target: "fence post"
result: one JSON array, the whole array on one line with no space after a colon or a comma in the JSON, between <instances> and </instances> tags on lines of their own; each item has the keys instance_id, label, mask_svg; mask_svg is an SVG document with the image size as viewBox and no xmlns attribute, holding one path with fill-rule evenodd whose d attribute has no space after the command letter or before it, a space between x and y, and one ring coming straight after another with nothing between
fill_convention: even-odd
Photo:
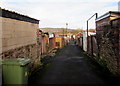
<instances>
[{"instance_id":1,"label":"fence post","mask_svg":"<svg viewBox=\"0 0 120 86\"><path fill-rule=\"evenodd\" d=\"M82 50L83 48L83 36L82 38Z\"/></svg>"}]
</instances>

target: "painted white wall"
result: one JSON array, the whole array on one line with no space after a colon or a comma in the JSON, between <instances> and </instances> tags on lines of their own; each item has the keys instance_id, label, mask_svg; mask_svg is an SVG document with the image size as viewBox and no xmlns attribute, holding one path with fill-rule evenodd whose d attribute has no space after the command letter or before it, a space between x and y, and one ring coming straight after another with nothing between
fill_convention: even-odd
<instances>
[{"instance_id":1,"label":"painted white wall","mask_svg":"<svg viewBox=\"0 0 120 86\"><path fill-rule=\"evenodd\" d=\"M85 32L83 32L83 50L86 51L87 51L87 33Z\"/></svg>"},{"instance_id":2,"label":"painted white wall","mask_svg":"<svg viewBox=\"0 0 120 86\"><path fill-rule=\"evenodd\" d=\"M83 32L83 50L86 51L87 51L87 32ZM88 33L89 37L91 35L93 35L97 33L89 32Z\"/></svg>"}]
</instances>

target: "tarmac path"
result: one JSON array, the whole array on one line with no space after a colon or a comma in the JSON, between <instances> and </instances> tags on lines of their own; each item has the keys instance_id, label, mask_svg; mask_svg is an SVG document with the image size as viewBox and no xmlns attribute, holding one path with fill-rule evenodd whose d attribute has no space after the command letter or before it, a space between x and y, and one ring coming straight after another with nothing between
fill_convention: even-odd
<instances>
[{"instance_id":1,"label":"tarmac path","mask_svg":"<svg viewBox=\"0 0 120 86\"><path fill-rule=\"evenodd\" d=\"M29 85L33 86L38 86L42 84L52 84L59 85L57 84L70 85L76 85L74 84L81 85L94 85L92 84L99 85L105 85L113 83L108 81L114 81L108 76L103 76L106 75L102 72L104 72L100 67L96 66L96 62L94 65L94 62L90 62L87 56L84 55L82 50L77 46L75 45L73 41L71 41L66 47L59 51L59 52L52 61L52 62L47 65L41 71L41 69L38 71L30 78ZM97 67L99 68L96 68Z\"/></svg>"}]
</instances>

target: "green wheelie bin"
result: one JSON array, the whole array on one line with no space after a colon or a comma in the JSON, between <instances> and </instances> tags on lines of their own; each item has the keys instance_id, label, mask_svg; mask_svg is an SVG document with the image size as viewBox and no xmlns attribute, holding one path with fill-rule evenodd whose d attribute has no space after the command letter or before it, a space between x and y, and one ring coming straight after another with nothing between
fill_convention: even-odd
<instances>
[{"instance_id":1,"label":"green wheelie bin","mask_svg":"<svg viewBox=\"0 0 120 86\"><path fill-rule=\"evenodd\" d=\"M28 71L29 73L28 66L29 62L30 64L30 59L22 58L9 58L11 59L6 59L2 61L2 68L3 80L3 84L6 85L16 84L17 86L17 84L22 85L27 85L28 83Z\"/></svg>"}]
</instances>

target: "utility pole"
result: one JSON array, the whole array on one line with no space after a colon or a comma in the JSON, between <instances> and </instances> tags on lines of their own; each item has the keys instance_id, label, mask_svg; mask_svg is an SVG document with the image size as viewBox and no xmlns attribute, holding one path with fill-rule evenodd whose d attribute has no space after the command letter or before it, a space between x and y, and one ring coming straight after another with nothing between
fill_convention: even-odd
<instances>
[{"instance_id":1,"label":"utility pole","mask_svg":"<svg viewBox=\"0 0 120 86\"><path fill-rule=\"evenodd\" d=\"M64 27L62 33L63 31L63 39L64 37Z\"/></svg>"},{"instance_id":2,"label":"utility pole","mask_svg":"<svg viewBox=\"0 0 120 86\"><path fill-rule=\"evenodd\" d=\"M67 35L68 24L67 22L66 25L66 33Z\"/></svg>"}]
</instances>

